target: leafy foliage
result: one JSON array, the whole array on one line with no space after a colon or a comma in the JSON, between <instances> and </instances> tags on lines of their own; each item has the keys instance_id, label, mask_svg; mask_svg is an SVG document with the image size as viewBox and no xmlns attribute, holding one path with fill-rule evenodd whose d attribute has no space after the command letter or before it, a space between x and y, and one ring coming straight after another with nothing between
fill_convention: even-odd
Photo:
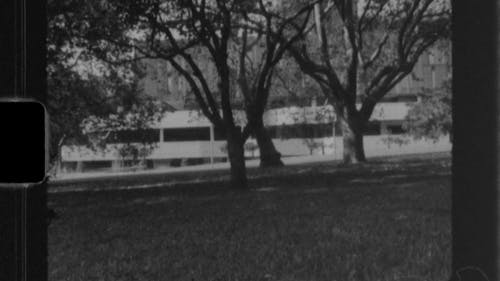
<instances>
[{"instance_id":1,"label":"leafy foliage","mask_svg":"<svg viewBox=\"0 0 500 281\"><path fill-rule=\"evenodd\" d=\"M404 126L408 133L417 139L425 138L434 140L438 140L441 136L445 135L452 134L452 117L451 88L449 82L445 86L438 90L433 91L427 90L421 93L419 102L413 104L407 115Z\"/></svg>"},{"instance_id":2,"label":"leafy foliage","mask_svg":"<svg viewBox=\"0 0 500 281\"><path fill-rule=\"evenodd\" d=\"M108 68L108 73L103 75L89 73L84 76L76 70L62 61L49 64L48 81L48 99L47 106L50 117L50 133L51 137L50 148L51 163L56 164L59 159L60 148L64 145L71 144L90 144L88 138L81 129L80 125L82 121L90 116L97 118L103 118L111 114L122 114L126 112L149 111L153 110L149 98L141 96L141 92L136 79L127 81L114 68Z\"/></svg>"},{"instance_id":3,"label":"leafy foliage","mask_svg":"<svg viewBox=\"0 0 500 281\"><path fill-rule=\"evenodd\" d=\"M63 145L73 144L86 145L95 148L103 143L95 138L89 138L88 129L91 120L108 120L98 124L104 126L108 131L113 130L120 126L132 129L140 129L163 112L166 104L160 104L152 98L143 96L139 81L145 73L139 64L132 61L119 65L111 64L104 59L99 57L98 47L102 45L91 36L94 28L99 28L97 24L103 22L92 22L95 11L93 5L104 5L107 1L65 1L48 1L47 71L48 75L48 110L51 117L51 160L55 165L60 159L60 150ZM134 148L124 149L123 150L133 154ZM105 26L100 26L103 31L111 31Z\"/></svg>"},{"instance_id":4,"label":"leafy foliage","mask_svg":"<svg viewBox=\"0 0 500 281\"><path fill-rule=\"evenodd\" d=\"M286 38L293 29L291 24L297 15L292 15L290 20L283 18L272 10L273 4L269 1L239 1L155 0L151 1L129 0L105 0L103 1L87 1L81 6L82 10L71 13L64 13L59 19L58 26L66 27L70 33L65 44L82 48L84 53L96 56L100 59L114 65L120 65L143 59L159 59L169 63L184 79L204 115L227 136L228 145L232 166L240 168L234 170L236 178L240 178L244 183L243 143L253 130L254 123L260 125L272 79L273 68L284 53L289 43L283 44L270 34L270 30ZM257 75L239 81L245 80L247 85L242 87L249 115L247 129L242 132L234 122L233 110L242 104L234 98L235 86L231 66L231 46L238 41L242 30L246 34L250 32L265 37L266 49L258 65ZM247 45L246 41L238 54L240 63L246 64ZM245 65L239 74L251 76ZM200 61L197 56L202 53L210 59ZM214 67L206 69L207 64ZM306 9L298 13L304 14ZM282 22L281 26L275 23Z\"/></svg>"},{"instance_id":5,"label":"leafy foliage","mask_svg":"<svg viewBox=\"0 0 500 281\"><path fill-rule=\"evenodd\" d=\"M55 71L48 77L48 97L47 108L50 115L51 157L54 160L59 152L58 147L65 143L82 143L85 139L80 130L79 125L82 120L90 114L100 116L112 111L113 109L98 77L91 77L87 80L82 79L77 73L59 65Z\"/></svg>"},{"instance_id":6,"label":"leafy foliage","mask_svg":"<svg viewBox=\"0 0 500 281\"><path fill-rule=\"evenodd\" d=\"M332 0L319 2L315 10L315 21L311 28L316 27L316 34L310 33L290 49L290 53L298 63L302 71L316 81L324 94L335 108L339 118L345 125L344 159L345 163L365 161L362 138L362 128L368 122L378 102L396 85L411 73L422 54L437 42L449 37L451 10L449 0L386 0L348 1ZM354 138L351 142L346 139Z\"/></svg>"},{"instance_id":7,"label":"leafy foliage","mask_svg":"<svg viewBox=\"0 0 500 281\"><path fill-rule=\"evenodd\" d=\"M125 110L121 106L117 112L104 117L90 116L84 119L81 124L82 133L88 138L88 143L93 150L104 150L110 142L118 142L118 152L122 160L131 160L135 162L139 161L143 163L145 159L157 145L157 139L151 137L151 130L154 125L162 120L167 109L167 105L148 96L139 96L135 104Z\"/></svg>"}]
</instances>

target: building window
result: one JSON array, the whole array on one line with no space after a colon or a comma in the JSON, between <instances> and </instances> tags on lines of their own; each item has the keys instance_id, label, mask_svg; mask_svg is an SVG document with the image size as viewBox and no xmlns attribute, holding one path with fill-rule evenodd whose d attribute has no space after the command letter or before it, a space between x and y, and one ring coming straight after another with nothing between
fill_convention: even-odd
<instances>
[{"instance_id":1,"label":"building window","mask_svg":"<svg viewBox=\"0 0 500 281\"><path fill-rule=\"evenodd\" d=\"M267 127L268 133L271 138L278 139L307 138L318 138L331 137L333 133L333 124L329 123L330 124L297 124L291 125L271 126Z\"/></svg>"},{"instance_id":2,"label":"building window","mask_svg":"<svg viewBox=\"0 0 500 281\"><path fill-rule=\"evenodd\" d=\"M380 135L381 133L381 127L380 122L376 121L369 121L365 126L363 135L371 136L372 135Z\"/></svg>"},{"instance_id":3,"label":"building window","mask_svg":"<svg viewBox=\"0 0 500 281\"><path fill-rule=\"evenodd\" d=\"M379 121L369 121L365 126L364 130L363 135L367 136L376 135L380 135L381 133L381 125ZM335 136L342 136L343 134L341 121L337 121L335 125Z\"/></svg>"},{"instance_id":4,"label":"building window","mask_svg":"<svg viewBox=\"0 0 500 281\"><path fill-rule=\"evenodd\" d=\"M226 139L226 135L223 130L219 129L216 127L214 127L214 140L217 141L225 141ZM239 130L241 133L242 128L240 126L236 126L237 130Z\"/></svg>"},{"instance_id":5,"label":"building window","mask_svg":"<svg viewBox=\"0 0 500 281\"><path fill-rule=\"evenodd\" d=\"M210 127L194 127L192 128L175 128L163 129L164 142L185 141L210 141Z\"/></svg>"},{"instance_id":6,"label":"building window","mask_svg":"<svg viewBox=\"0 0 500 281\"><path fill-rule=\"evenodd\" d=\"M111 132L109 138L108 143L112 144L121 143L150 143L159 142L159 133L160 133L159 129L144 129L140 130L123 130Z\"/></svg>"},{"instance_id":7,"label":"building window","mask_svg":"<svg viewBox=\"0 0 500 281\"><path fill-rule=\"evenodd\" d=\"M395 135L400 135L405 133L405 129L404 131L402 124L399 124L395 125L387 125L387 128L388 134Z\"/></svg>"}]
</instances>

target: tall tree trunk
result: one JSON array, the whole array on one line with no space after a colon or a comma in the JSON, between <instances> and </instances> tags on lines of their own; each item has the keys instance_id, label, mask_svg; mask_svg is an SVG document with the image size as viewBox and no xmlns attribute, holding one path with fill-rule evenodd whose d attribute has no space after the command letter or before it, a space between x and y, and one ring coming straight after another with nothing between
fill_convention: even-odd
<instances>
[{"instance_id":1,"label":"tall tree trunk","mask_svg":"<svg viewBox=\"0 0 500 281\"><path fill-rule=\"evenodd\" d=\"M260 167L277 167L284 166L284 164L281 160L281 154L277 151L269 134L267 130L264 126L262 120L256 124L254 130L254 134L259 148L260 158Z\"/></svg>"},{"instance_id":2,"label":"tall tree trunk","mask_svg":"<svg viewBox=\"0 0 500 281\"><path fill-rule=\"evenodd\" d=\"M244 153L244 146L242 135L237 128L228 128L227 132L228 156L230 164L231 174L231 183L233 188L242 189L246 189L248 186L247 182L245 162Z\"/></svg>"},{"instance_id":3,"label":"tall tree trunk","mask_svg":"<svg viewBox=\"0 0 500 281\"><path fill-rule=\"evenodd\" d=\"M363 132L364 124L361 120L356 120L354 116L350 116L346 118L341 118L342 125L343 141L343 162L346 164L352 164L366 161L363 142Z\"/></svg>"},{"instance_id":4,"label":"tall tree trunk","mask_svg":"<svg viewBox=\"0 0 500 281\"><path fill-rule=\"evenodd\" d=\"M57 155L55 161L55 163L54 176L58 176L61 172L62 168L62 155L61 151L62 149L62 145L60 146L58 146L58 150Z\"/></svg>"},{"instance_id":5,"label":"tall tree trunk","mask_svg":"<svg viewBox=\"0 0 500 281\"><path fill-rule=\"evenodd\" d=\"M56 155L54 161L54 176L56 176L60 174L61 173L62 163L62 148L65 142L66 138L66 134L64 134L59 140L57 146L57 150Z\"/></svg>"}]
</instances>

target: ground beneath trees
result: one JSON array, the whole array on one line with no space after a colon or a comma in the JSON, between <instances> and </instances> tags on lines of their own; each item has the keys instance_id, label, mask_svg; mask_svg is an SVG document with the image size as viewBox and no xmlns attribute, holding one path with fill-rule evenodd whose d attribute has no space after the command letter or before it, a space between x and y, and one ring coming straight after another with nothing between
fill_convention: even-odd
<instances>
[{"instance_id":1,"label":"ground beneath trees","mask_svg":"<svg viewBox=\"0 0 500 281\"><path fill-rule=\"evenodd\" d=\"M450 156L445 154L373 159L367 164L344 168L336 163L323 163L299 165L275 169L251 169L249 173L252 191L234 191L227 183L228 176L226 171L112 178L62 182L51 184L50 192L75 190L79 192L58 192L49 194L49 204L60 216L49 225L49 280L307 280L446 280L449 276L451 260L450 175ZM145 188L122 188L140 186Z\"/></svg>"}]
</instances>

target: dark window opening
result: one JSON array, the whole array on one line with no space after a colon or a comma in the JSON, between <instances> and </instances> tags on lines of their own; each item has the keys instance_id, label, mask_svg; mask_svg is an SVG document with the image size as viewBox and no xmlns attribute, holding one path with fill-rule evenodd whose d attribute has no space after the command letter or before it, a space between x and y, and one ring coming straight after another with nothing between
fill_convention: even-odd
<instances>
[{"instance_id":1,"label":"dark window opening","mask_svg":"<svg viewBox=\"0 0 500 281\"><path fill-rule=\"evenodd\" d=\"M105 160L103 161L93 161L83 162L83 168L86 170L102 169L107 168L111 168L112 165L111 161L107 161Z\"/></svg>"},{"instance_id":2,"label":"dark window opening","mask_svg":"<svg viewBox=\"0 0 500 281\"><path fill-rule=\"evenodd\" d=\"M159 137L160 129L143 129L141 130L124 130L111 132L108 139L108 143L150 143L159 142Z\"/></svg>"},{"instance_id":3,"label":"dark window opening","mask_svg":"<svg viewBox=\"0 0 500 281\"><path fill-rule=\"evenodd\" d=\"M271 138L287 139L296 138L316 138L331 137L333 133L333 124L329 123L330 124L299 124L291 125L271 126L267 127L268 132Z\"/></svg>"},{"instance_id":4,"label":"dark window opening","mask_svg":"<svg viewBox=\"0 0 500 281\"><path fill-rule=\"evenodd\" d=\"M164 142L183 141L210 141L210 127L194 127L192 128L179 128L163 129ZM214 128L214 140L217 141L226 140L226 136L222 129ZM241 131L241 127L237 125L237 129Z\"/></svg>"},{"instance_id":5,"label":"dark window opening","mask_svg":"<svg viewBox=\"0 0 500 281\"><path fill-rule=\"evenodd\" d=\"M279 134L280 134L279 128L283 126L268 126L270 127L266 127L266 129L270 138L275 139L275 138L279 138Z\"/></svg>"},{"instance_id":6,"label":"dark window opening","mask_svg":"<svg viewBox=\"0 0 500 281\"><path fill-rule=\"evenodd\" d=\"M219 128L215 127L214 132L214 140L217 141L224 141L226 140L226 136L222 129L217 129ZM241 133L241 126L236 126L237 130L239 130Z\"/></svg>"},{"instance_id":7,"label":"dark window opening","mask_svg":"<svg viewBox=\"0 0 500 281\"><path fill-rule=\"evenodd\" d=\"M417 95L402 95L398 96L386 97L382 99L382 102L413 102L417 101Z\"/></svg>"},{"instance_id":8,"label":"dark window opening","mask_svg":"<svg viewBox=\"0 0 500 281\"><path fill-rule=\"evenodd\" d=\"M363 135L367 136L376 135L380 135L381 133L381 126L379 121L371 121L366 124L364 128ZM339 121L335 123L335 136L343 136L342 128L342 124L341 121Z\"/></svg>"},{"instance_id":9,"label":"dark window opening","mask_svg":"<svg viewBox=\"0 0 500 281\"><path fill-rule=\"evenodd\" d=\"M370 121L372 122L368 122L365 126L363 135L371 136L372 135L380 135L381 133L381 129L380 122L374 121Z\"/></svg>"},{"instance_id":10,"label":"dark window opening","mask_svg":"<svg viewBox=\"0 0 500 281\"><path fill-rule=\"evenodd\" d=\"M210 127L194 127L192 128L172 128L163 130L164 142L183 141L210 141Z\"/></svg>"},{"instance_id":11,"label":"dark window opening","mask_svg":"<svg viewBox=\"0 0 500 281\"><path fill-rule=\"evenodd\" d=\"M405 132L405 130L404 130L402 125L388 125L387 128L388 134L397 135L406 133Z\"/></svg>"}]
</instances>

